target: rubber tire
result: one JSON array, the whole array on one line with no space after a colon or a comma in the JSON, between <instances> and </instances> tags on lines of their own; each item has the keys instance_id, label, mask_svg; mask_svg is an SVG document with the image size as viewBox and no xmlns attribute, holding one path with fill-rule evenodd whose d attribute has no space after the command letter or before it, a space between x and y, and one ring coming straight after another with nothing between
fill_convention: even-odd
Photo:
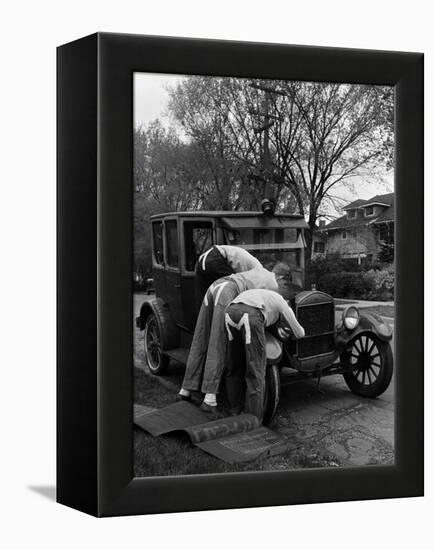
<instances>
[{"instance_id":1,"label":"rubber tire","mask_svg":"<svg viewBox=\"0 0 434 550\"><path fill-rule=\"evenodd\" d=\"M343 375L346 383L351 391L355 394L363 397L372 398L377 397L386 391L390 384L393 373L393 356L390 344L381 340L374 333L360 334L355 338L353 342L357 342L363 335L374 341L379 353L381 364L378 376L374 382L368 385L360 382L356 377L353 370ZM344 365L350 367L351 352L347 352L341 356L341 360Z\"/></svg>"},{"instance_id":2,"label":"rubber tire","mask_svg":"<svg viewBox=\"0 0 434 550\"><path fill-rule=\"evenodd\" d=\"M274 417L277 410L280 398L281 385L280 380L280 368L275 364L271 365L267 365L265 381L264 402L264 407L263 424L265 425L270 423Z\"/></svg>"},{"instance_id":3,"label":"rubber tire","mask_svg":"<svg viewBox=\"0 0 434 550\"><path fill-rule=\"evenodd\" d=\"M158 375L163 375L168 369L170 360L168 356L164 355L161 348L161 330L156 316L154 313L150 313L146 319L144 331L144 344L145 360L151 374ZM153 343L155 343L154 350L154 357L151 356L149 338L150 330L153 330L154 337L153 338Z\"/></svg>"}]
</instances>

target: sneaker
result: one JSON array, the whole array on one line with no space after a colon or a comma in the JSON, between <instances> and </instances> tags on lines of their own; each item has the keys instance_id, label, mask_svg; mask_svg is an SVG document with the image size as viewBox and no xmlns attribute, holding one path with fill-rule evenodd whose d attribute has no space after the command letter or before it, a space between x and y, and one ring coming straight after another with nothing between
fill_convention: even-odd
<instances>
[{"instance_id":1,"label":"sneaker","mask_svg":"<svg viewBox=\"0 0 434 550\"><path fill-rule=\"evenodd\" d=\"M199 408L200 410L210 416L210 418L214 420L218 419L223 418L226 416L219 408L218 406L211 406L204 402L203 401Z\"/></svg>"},{"instance_id":2,"label":"sneaker","mask_svg":"<svg viewBox=\"0 0 434 550\"><path fill-rule=\"evenodd\" d=\"M175 401L178 402L184 401L188 402L192 402L192 400L191 395L187 396L182 395L178 393L175 398Z\"/></svg>"}]
</instances>

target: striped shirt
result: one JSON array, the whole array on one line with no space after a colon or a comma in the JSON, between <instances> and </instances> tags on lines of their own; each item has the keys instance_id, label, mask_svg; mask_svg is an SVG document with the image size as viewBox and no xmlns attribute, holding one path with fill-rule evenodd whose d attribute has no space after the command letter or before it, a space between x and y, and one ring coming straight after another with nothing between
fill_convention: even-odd
<instances>
[{"instance_id":1,"label":"striped shirt","mask_svg":"<svg viewBox=\"0 0 434 550\"><path fill-rule=\"evenodd\" d=\"M246 290L239 295L230 303L242 303L261 310L264 315L265 323L267 327L272 325L279 321L284 320L286 324L292 331L296 338L302 338L306 335L303 328L298 322L293 311L281 295L274 291L263 289Z\"/></svg>"}]
</instances>

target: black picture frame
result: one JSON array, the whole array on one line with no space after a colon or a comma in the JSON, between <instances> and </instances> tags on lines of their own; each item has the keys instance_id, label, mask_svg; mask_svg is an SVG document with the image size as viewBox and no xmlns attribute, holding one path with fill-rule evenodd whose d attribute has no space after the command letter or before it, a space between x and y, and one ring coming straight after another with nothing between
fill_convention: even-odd
<instances>
[{"instance_id":1,"label":"black picture frame","mask_svg":"<svg viewBox=\"0 0 434 550\"><path fill-rule=\"evenodd\" d=\"M58 48L58 144L58 353L57 386L57 501L97 516L170 512L417 496L423 495L423 54L391 52L98 33ZM393 85L396 93L396 278L396 368L395 465L182 476L133 478L132 451L133 371L132 246L133 72L215 75Z\"/></svg>"}]
</instances>

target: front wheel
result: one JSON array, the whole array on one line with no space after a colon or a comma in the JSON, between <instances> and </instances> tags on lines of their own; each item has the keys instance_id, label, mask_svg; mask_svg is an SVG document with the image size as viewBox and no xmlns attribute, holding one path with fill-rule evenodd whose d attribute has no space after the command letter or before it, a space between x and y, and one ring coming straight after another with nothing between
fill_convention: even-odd
<instances>
[{"instance_id":1,"label":"front wheel","mask_svg":"<svg viewBox=\"0 0 434 550\"><path fill-rule=\"evenodd\" d=\"M280 374L278 366L274 364L275 365L268 365L266 370L264 404L264 409L263 424L267 424L271 422L276 412L279 403L280 395Z\"/></svg>"},{"instance_id":2,"label":"front wheel","mask_svg":"<svg viewBox=\"0 0 434 550\"><path fill-rule=\"evenodd\" d=\"M162 375L167 369L169 365L169 358L162 353L161 336L160 328L155 314L151 313L146 320L144 331L144 347L146 362L151 373L157 375Z\"/></svg>"},{"instance_id":3,"label":"front wheel","mask_svg":"<svg viewBox=\"0 0 434 550\"><path fill-rule=\"evenodd\" d=\"M359 335L353 340L351 349L343 354L342 359L343 364L351 370L343 375L346 383L352 392L360 396L372 398L379 396L388 388L393 374L393 357L390 344L381 340L374 334L369 333Z\"/></svg>"}]
</instances>

